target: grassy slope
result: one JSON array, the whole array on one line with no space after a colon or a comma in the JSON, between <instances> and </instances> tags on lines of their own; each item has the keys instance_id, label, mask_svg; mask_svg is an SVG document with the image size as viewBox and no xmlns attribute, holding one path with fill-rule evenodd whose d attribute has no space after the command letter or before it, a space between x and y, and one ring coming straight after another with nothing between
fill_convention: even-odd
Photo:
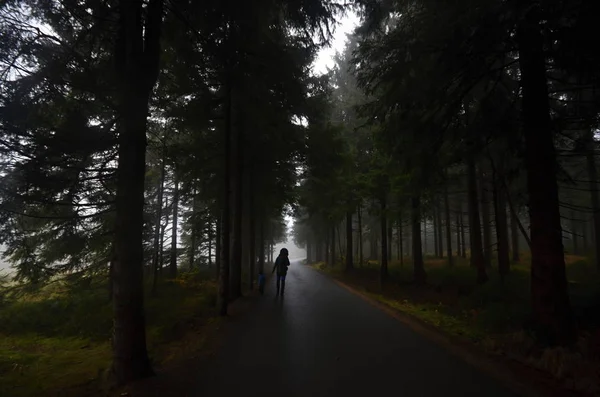
<instances>
[{"instance_id":1,"label":"grassy slope","mask_svg":"<svg viewBox=\"0 0 600 397\"><path fill-rule=\"evenodd\" d=\"M447 266L445 260L430 258L426 259L427 286L419 287L411 285L412 271L408 258L402 267L397 260L390 264L390 282L382 288L379 283L378 262L372 261L350 273L342 271L340 266L332 268L322 263L313 264L316 268L360 290L367 295L393 308L409 314L450 334L467 339L489 352L505 355L543 370L564 381L571 388L588 391L600 392L600 375L600 341L598 327L600 304L600 273L583 258L567 256L571 298L582 335L578 345L571 351L560 349L537 350L533 339L524 330L529 314L529 279L528 258L524 258L523 264L512 266L510 275L504 283L500 281L495 268L489 269L490 281L481 287L475 284L476 272L463 261L452 268Z\"/></svg>"},{"instance_id":2,"label":"grassy slope","mask_svg":"<svg viewBox=\"0 0 600 397\"><path fill-rule=\"evenodd\" d=\"M73 396L94 395L102 385L111 361L110 343L112 311L105 282L92 282L73 284L65 282L56 282L34 293L29 293L17 299L0 301L0 395L13 397L30 396ZM204 336L210 325L216 323L214 308L216 301L216 284L199 274L185 274L176 280L160 283L157 296L147 298L146 303L149 354L155 366L166 365L171 360L182 354L203 349L205 340Z\"/></svg>"}]
</instances>

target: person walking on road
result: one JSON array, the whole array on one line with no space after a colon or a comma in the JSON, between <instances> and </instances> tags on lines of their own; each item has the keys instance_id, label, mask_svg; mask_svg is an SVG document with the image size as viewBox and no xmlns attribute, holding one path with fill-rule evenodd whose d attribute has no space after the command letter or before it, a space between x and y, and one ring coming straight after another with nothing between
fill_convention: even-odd
<instances>
[{"instance_id":1,"label":"person walking on road","mask_svg":"<svg viewBox=\"0 0 600 397\"><path fill-rule=\"evenodd\" d=\"M274 273L277 269L277 290L276 295L284 295L285 284L285 280L290 262L288 256L289 254L287 248L281 248L280 253L275 262L272 273Z\"/></svg>"}]
</instances>

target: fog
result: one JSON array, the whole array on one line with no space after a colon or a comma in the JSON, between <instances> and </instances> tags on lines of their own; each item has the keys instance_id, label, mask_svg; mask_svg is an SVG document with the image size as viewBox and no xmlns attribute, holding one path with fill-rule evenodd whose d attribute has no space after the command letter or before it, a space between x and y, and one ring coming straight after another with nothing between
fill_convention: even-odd
<instances>
[{"instance_id":1,"label":"fog","mask_svg":"<svg viewBox=\"0 0 600 397\"><path fill-rule=\"evenodd\" d=\"M301 259L306 259L306 253L305 249L300 248L295 245L292 239L288 239L288 241L284 243L276 244L275 247L275 252L274 257L277 256L281 248L287 248L289 252L289 257L291 261Z\"/></svg>"}]
</instances>

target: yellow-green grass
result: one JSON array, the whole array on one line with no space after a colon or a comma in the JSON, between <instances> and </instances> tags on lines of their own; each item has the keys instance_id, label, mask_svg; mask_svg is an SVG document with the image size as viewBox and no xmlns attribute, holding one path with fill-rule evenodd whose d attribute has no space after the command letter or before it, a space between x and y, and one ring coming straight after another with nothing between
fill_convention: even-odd
<instances>
[{"instance_id":1,"label":"yellow-green grass","mask_svg":"<svg viewBox=\"0 0 600 397\"><path fill-rule=\"evenodd\" d=\"M7 296L0 305L0 395L14 397L37 396L74 396L97 395L106 385L106 377L111 361L110 341L112 322L112 308L106 282L94 279L83 283L76 283L60 280L38 290L18 296ZM146 301L147 336L149 353L154 366L165 365L179 355L204 348L206 327L215 321L216 283L203 275L195 273L181 275L178 279L160 282L156 295L147 294Z\"/></svg>"}]
</instances>

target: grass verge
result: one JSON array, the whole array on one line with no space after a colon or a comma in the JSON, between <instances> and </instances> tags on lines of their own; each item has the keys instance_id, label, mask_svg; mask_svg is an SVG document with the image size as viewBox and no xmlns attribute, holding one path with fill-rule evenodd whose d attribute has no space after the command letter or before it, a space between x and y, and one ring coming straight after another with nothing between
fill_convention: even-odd
<instances>
[{"instance_id":1,"label":"grass verge","mask_svg":"<svg viewBox=\"0 0 600 397\"><path fill-rule=\"evenodd\" d=\"M14 397L37 396L51 396L78 397L99 395L106 385L105 381L111 361L110 341L112 324L112 308L108 296L108 289L105 281L96 279L79 280L75 282L64 279L18 296L4 295L0 305L0 395ZM155 368L167 365L180 356L205 349L207 331L219 321L215 311L217 287L215 282L202 273L184 273L176 279L161 282L155 295L146 297L147 338L149 354Z\"/></svg>"},{"instance_id":2,"label":"grass verge","mask_svg":"<svg viewBox=\"0 0 600 397\"><path fill-rule=\"evenodd\" d=\"M463 261L450 268L444 260L428 257L426 261L427 285L418 287L412 283L412 267L408 265L409 260L391 262L389 266L390 280L382 286L379 281L379 263L371 261L349 272L343 271L341 266L330 267L323 263L311 264L315 268L360 291L367 296L392 308L414 317L447 333L470 343L484 352L502 356L542 371L555 379L566 388L592 395L600 395L600 333L599 329L600 293L600 273L583 258L567 256L571 299L581 333L578 344L571 349L539 349L533 338L525 330L529 315L529 267L525 259L522 264L512 266L510 276L502 283L494 268L489 270L490 281L484 285L476 286L476 272Z\"/></svg>"}]
</instances>

